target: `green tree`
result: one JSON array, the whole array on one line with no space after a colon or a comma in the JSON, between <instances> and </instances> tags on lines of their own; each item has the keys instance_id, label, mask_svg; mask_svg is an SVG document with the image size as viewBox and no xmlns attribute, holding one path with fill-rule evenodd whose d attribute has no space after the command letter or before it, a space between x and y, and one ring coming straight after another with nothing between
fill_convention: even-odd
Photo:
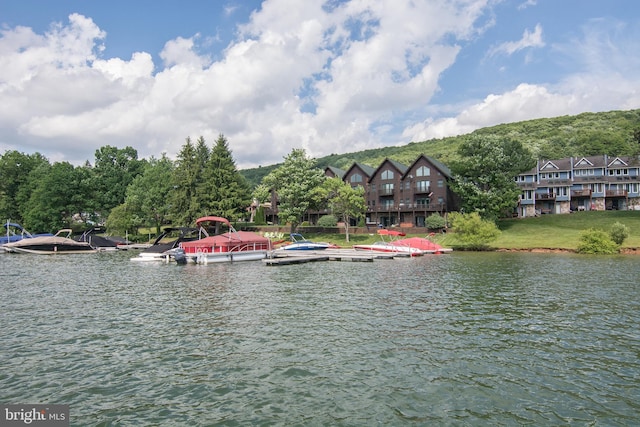
<instances>
[{"instance_id":1,"label":"green tree","mask_svg":"<svg viewBox=\"0 0 640 427\"><path fill-rule=\"evenodd\" d=\"M82 193L83 181L86 175L82 168L76 168L68 162L58 162L49 167L38 170L39 177L24 210L23 216L27 228L34 230L54 232L62 228L71 228L74 222L74 216L86 211L85 204L81 197L73 197L74 192Z\"/></svg>"},{"instance_id":2,"label":"green tree","mask_svg":"<svg viewBox=\"0 0 640 427\"><path fill-rule=\"evenodd\" d=\"M95 151L94 180L93 187L95 191L95 209L102 217L106 218L111 209L124 203L126 195L126 189L136 176L140 175L143 172L146 161L138 159L137 151L131 147L127 147L123 149L106 145Z\"/></svg>"},{"instance_id":3,"label":"green tree","mask_svg":"<svg viewBox=\"0 0 640 427\"><path fill-rule=\"evenodd\" d=\"M463 210L469 212L478 211L483 218L494 220L510 212L517 206L518 198L521 192L514 180L515 176L534 167L535 160L530 152L518 141L510 139L491 136L472 135L459 146L458 153L460 158L451 164L451 169L454 175L454 179L451 183L452 190L460 196Z\"/></svg>"},{"instance_id":4,"label":"green tree","mask_svg":"<svg viewBox=\"0 0 640 427\"><path fill-rule=\"evenodd\" d=\"M623 242L629 237L630 233L629 228L625 225L617 221L611 226L609 233L612 240L618 245L622 245Z\"/></svg>"},{"instance_id":5,"label":"green tree","mask_svg":"<svg viewBox=\"0 0 640 427\"><path fill-rule=\"evenodd\" d=\"M164 153L160 159L151 158L143 173L135 178L127 189L125 203L129 214L138 216L144 224L156 226L156 235L160 233L162 224L168 219L170 209L168 197L172 189L171 179L174 167L173 163ZM130 230L128 227L126 231Z\"/></svg>"},{"instance_id":6,"label":"green tree","mask_svg":"<svg viewBox=\"0 0 640 427\"><path fill-rule=\"evenodd\" d=\"M128 207L126 203L112 209L106 221L106 227L109 233L125 235L130 234L138 234L137 228L140 224L140 219L134 213L132 209Z\"/></svg>"},{"instance_id":7,"label":"green tree","mask_svg":"<svg viewBox=\"0 0 640 427\"><path fill-rule=\"evenodd\" d=\"M49 161L42 155L38 153L28 155L14 150L5 152L0 158L0 218L23 222L22 214L23 206L28 200L33 189L35 176L31 173L38 168L43 166L50 167Z\"/></svg>"},{"instance_id":8,"label":"green tree","mask_svg":"<svg viewBox=\"0 0 640 427\"><path fill-rule=\"evenodd\" d=\"M365 215L367 207L364 192L364 188L360 186L353 187L338 177L326 179L320 188L319 192L322 198L326 199L329 207L334 214L339 216L345 225L345 233L346 241L350 242L350 222L352 218L357 220Z\"/></svg>"},{"instance_id":9,"label":"green tree","mask_svg":"<svg viewBox=\"0 0 640 427\"><path fill-rule=\"evenodd\" d=\"M204 168L203 179L198 188L199 194L207 214L222 216L230 220L237 220L246 213L246 209L251 203L250 191L244 178L238 171L226 138L220 134L211 152L210 157Z\"/></svg>"},{"instance_id":10,"label":"green tree","mask_svg":"<svg viewBox=\"0 0 640 427\"><path fill-rule=\"evenodd\" d=\"M501 233L495 223L489 220L483 219L478 212L468 213L464 214L456 212L452 212L449 216L456 239L469 249L483 249L487 247L489 243L497 239Z\"/></svg>"},{"instance_id":11,"label":"green tree","mask_svg":"<svg viewBox=\"0 0 640 427\"><path fill-rule=\"evenodd\" d=\"M276 192L279 200L278 212L279 222L291 224L291 232L295 232L298 226L302 221L304 215L314 201L314 190L321 185L325 177L322 171L316 167L315 159L308 158L304 149L295 149L286 157L283 164L264 177L262 183Z\"/></svg>"},{"instance_id":12,"label":"green tree","mask_svg":"<svg viewBox=\"0 0 640 427\"><path fill-rule=\"evenodd\" d=\"M181 150L178 154L176 164L171 178L172 187L169 199L170 201L170 216L173 222L182 225L186 225L193 224L197 218L201 216L203 209L198 198L197 189L204 170L202 166L206 163L202 157L204 154L202 150L198 151L188 136Z\"/></svg>"}]
</instances>

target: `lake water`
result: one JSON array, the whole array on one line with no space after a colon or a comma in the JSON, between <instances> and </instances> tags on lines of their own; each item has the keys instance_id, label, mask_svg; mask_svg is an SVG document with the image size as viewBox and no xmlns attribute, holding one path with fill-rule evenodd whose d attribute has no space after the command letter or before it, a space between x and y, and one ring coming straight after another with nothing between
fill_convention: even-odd
<instances>
[{"instance_id":1,"label":"lake water","mask_svg":"<svg viewBox=\"0 0 640 427\"><path fill-rule=\"evenodd\" d=\"M640 258L632 256L598 257L557 254L465 253L372 262L324 262L274 267L255 262L203 266L132 263L133 251L74 256L0 255L4 267L0 287L0 403L69 404L72 426L167 425L171 426L320 425L333 426L468 425L637 425L640 415Z\"/></svg>"}]
</instances>

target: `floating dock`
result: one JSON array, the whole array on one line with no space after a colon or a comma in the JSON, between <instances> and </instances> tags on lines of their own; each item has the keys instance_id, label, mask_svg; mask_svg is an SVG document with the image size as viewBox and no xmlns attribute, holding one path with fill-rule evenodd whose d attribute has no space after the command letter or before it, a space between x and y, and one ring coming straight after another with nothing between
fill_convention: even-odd
<instances>
[{"instance_id":1,"label":"floating dock","mask_svg":"<svg viewBox=\"0 0 640 427\"><path fill-rule=\"evenodd\" d=\"M391 253L368 251L358 251L350 249L327 249L323 250L276 250L269 253L267 258L262 260L267 266L287 265L323 261L339 261L362 262L372 262L377 259L393 259L399 257L408 257L408 254L398 253Z\"/></svg>"}]
</instances>

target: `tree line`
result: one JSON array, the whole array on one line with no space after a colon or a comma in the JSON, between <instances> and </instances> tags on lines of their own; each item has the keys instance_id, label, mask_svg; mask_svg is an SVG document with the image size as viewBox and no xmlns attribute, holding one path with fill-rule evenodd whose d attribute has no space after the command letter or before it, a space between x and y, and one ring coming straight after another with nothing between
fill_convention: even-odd
<instances>
[{"instance_id":1,"label":"tree line","mask_svg":"<svg viewBox=\"0 0 640 427\"><path fill-rule=\"evenodd\" d=\"M158 234L164 224L191 226L199 216L216 215L235 221L251 217L250 207L270 200L272 192L277 194L278 217L280 224L290 224L293 232L309 210L327 209L347 226L347 241L350 222L364 218L367 209L364 188L352 186L338 178L328 179L317 165L316 160L308 157L303 149L293 149L282 164L263 177L261 183L252 189L237 168L226 138L221 134L211 148L201 136L194 144L188 137L174 162L163 154L160 158L138 159L136 149L105 146L95 151L95 163L76 167L66 162L51 163L39 153L30 155L10 150L0 157L0 217L20 222L26 228L35 232L54 232L62 228L86 228L93 224L105 225L110 234L125 233L137 234L139 227L153 227ZM536 161L530 151L514 139L477 135L464 141L458 148L458 160L450 165L455 178L449 184L460 198L462 207L467 213L476 212L484 219L495 220L517 205L519 191L513 177L533 167Z\"/></svg>"},{"instance_id":2,"label":"tree line","mask_svg":"<svg viewBox=\"0 0 640 427\"><path fill-rule=\"evenodd\" d=\"M174 162L163 154L160 158L140 159L133 147L119 148L107 145L96 150L94 165L87 162L81 166L74 166L67 162L50 163L41 153L27 154L8 150L0 158L0 218L21 223L25 228L33 232L54 232L63 228L87 228L91 225L100 224L115 232L135 232L139 226L154 227L158 233L162 225L171 222L182 225L192 224L201 215L220 215L234 220L242 216L251 201L249 186L237 169L226 139L222 133L211 148L201 136L194 144L188 137Z\"/></svg>"},{"instance_id":3,"label":"tree line","mask_svg":"<svg viewBox=\"0 0 640 427\"><path fill-rule=\"evenodd\" d=\"M79 231L98 225L104 225L110 234L129 233L135 235L140 227L153 227L158 235L163 225L172 224L180 226L192 226L197 218L209 215L222 216L232 221L245 220L251 217L250 207L269 200L272 192L277 192L280 223L290 224L293 232L300 223L307 210L330 208L331 212L348 224L352 218L363 217L366 210L363 189L353 188L339 179L327 179L304 150L295 149L286 157L283 165L264 178L260 185L252 190L237 168L226 138L221 134L210 149L202 136L194 143L188 137L174 162L164 154L159 158L139 159L135 148L106 146L96 150L94 165L87 162L81 166L74 166L67 162L56 162L52 164L41 153L27 154L9 150L0 157L0 218L20 223L31 232L54 232L63 228L72 228Z\"/></svg>"}]
</instances>

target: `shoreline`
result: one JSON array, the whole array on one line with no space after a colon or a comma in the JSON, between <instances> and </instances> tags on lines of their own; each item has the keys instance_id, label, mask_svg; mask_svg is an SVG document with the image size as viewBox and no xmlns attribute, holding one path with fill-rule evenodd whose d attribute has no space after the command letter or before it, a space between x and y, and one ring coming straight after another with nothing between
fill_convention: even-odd
<instances>
[{"instance_id":1,"label":"shoreline","mask_svg":"<svg viewBox=\"0 0 640 427\"><path fill-rule=\"evenodd\" d=\"M577 253L577 251L573 249L559 248L525 248L521 249L511 248L499 248L494 250L497 252L518 252L541 253ZM621 248L619 254L628 255L640 255L640 248Z\"/></svg>"}]
</instances>

